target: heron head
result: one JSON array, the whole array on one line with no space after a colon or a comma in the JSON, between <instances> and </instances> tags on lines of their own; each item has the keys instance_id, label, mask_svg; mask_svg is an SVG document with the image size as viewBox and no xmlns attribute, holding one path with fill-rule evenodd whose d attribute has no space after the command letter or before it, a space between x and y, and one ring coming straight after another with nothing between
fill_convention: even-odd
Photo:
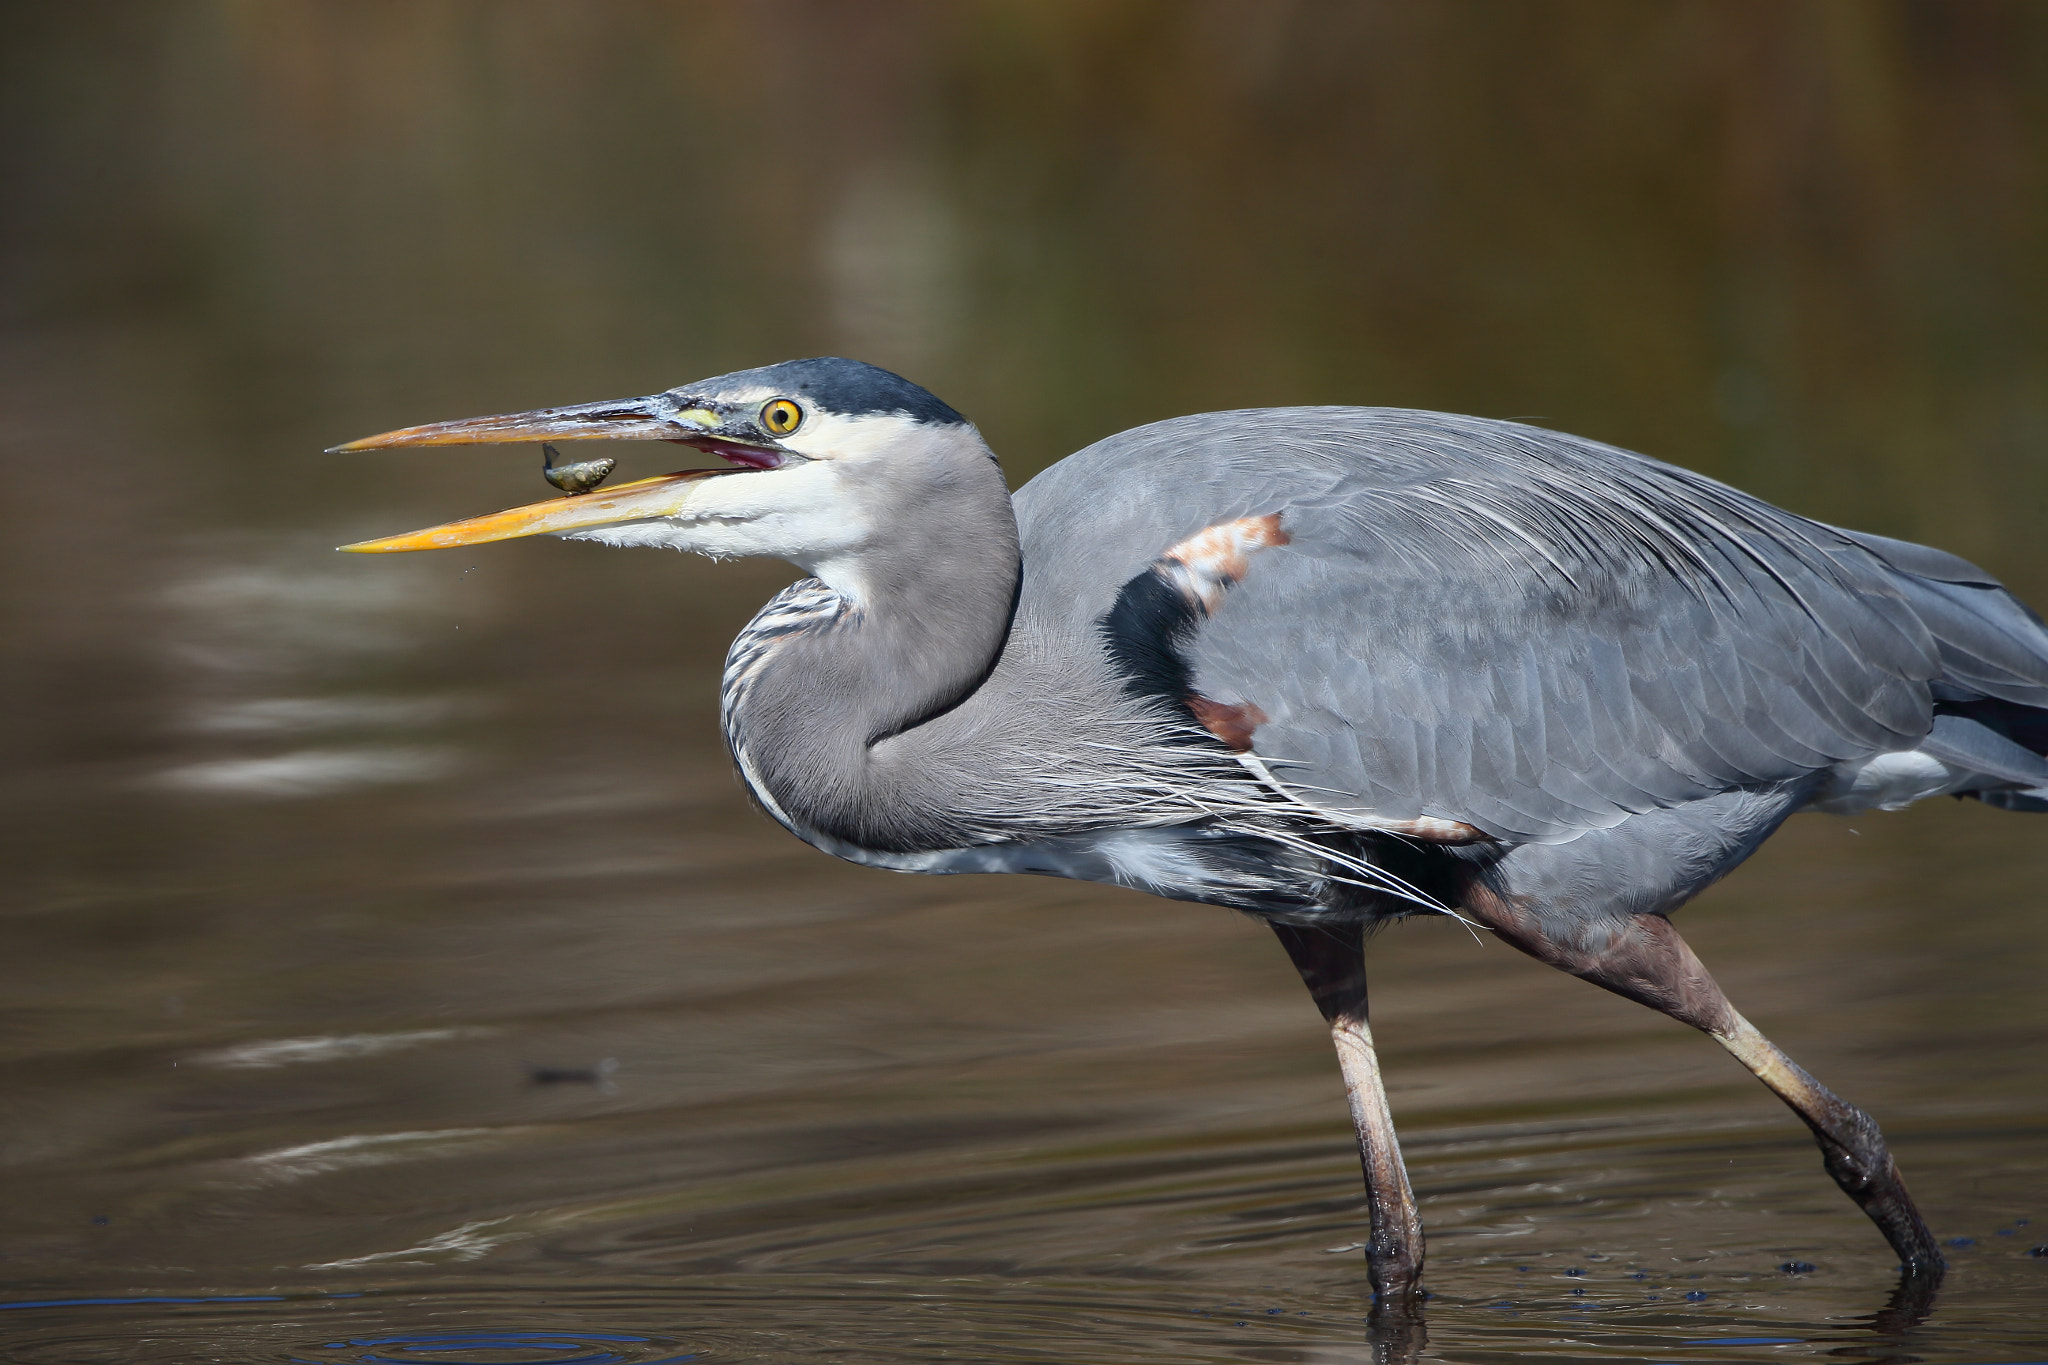
<instances>
[{"instance_id":1,"label":"heron head","mask_svg":"<svg viewBox=\"0 0 2048 1365\"><path fill-rule=\"evenodd\" d=\"M398 430L336 446L335 453L418 446L611 439L661 440L688 445L726 459L724 469L690 470L340 548L354 552L391 552L452 547L536 535L688 550L720 558L757 555L785 558L841 588L859 590L858 562L890 537L911 508L940 513L953 496L983 500L1003 483L988 448L965 418L923 388L884 369L851 360L821 357L743 371L635 398L444 422Z\"/></svg>"}]
</instances>

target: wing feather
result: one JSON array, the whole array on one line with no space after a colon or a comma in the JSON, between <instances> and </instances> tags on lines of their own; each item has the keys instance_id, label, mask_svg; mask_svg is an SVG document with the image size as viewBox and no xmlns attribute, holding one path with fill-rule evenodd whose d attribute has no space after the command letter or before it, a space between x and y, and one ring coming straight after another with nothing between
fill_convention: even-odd
<instances>
[{"instance_id":1,"label":"wing feather","mask_svg":"<svg viewBox=\"0 0 2048 1365\"><path fill-rule=\"evenodd\" d=\"M1836 531L1691 473L1607 446L1516 424L1382 409L1286 409L1180 419L1122 434L1062 462L1019 493L1028 597L1089 617L1107 611L1114 590L1181 538L1230 519L1278 513L1289 542L1262 552L1184 647L1193 686L1204 696L1254 704L1268 717L1253 739L1314 802L1366 816L1460 820L1502 839L1554 842L1724 791L1794 782L1840 761L1916 745L1930 730L1933 692L1947 670L2009 700L2034 704L2042 686L2039 622L2023 609L1974 610L1975 595L2003 592L1975 567L1933 550Z\"/></svg>"}]
</instances>

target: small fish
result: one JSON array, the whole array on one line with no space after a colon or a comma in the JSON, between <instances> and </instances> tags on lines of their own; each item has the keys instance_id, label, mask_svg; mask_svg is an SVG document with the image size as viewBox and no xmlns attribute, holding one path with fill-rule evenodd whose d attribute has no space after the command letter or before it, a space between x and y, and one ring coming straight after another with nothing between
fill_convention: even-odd
<instances>
[{"instance_id":1,"label":"small fish","mask_svg":"<svg viewBox=\"0 0 2048 1365\"><path fill-rule=\"evenodd\" d=\"M616 469L617 459L608 457L562 465L555 464L560 455L553 445L544 443L542 447L544 460L543 475L548 483L565 493L573 496L588 493L604 481Z\"/></svg>"}]
</instances>

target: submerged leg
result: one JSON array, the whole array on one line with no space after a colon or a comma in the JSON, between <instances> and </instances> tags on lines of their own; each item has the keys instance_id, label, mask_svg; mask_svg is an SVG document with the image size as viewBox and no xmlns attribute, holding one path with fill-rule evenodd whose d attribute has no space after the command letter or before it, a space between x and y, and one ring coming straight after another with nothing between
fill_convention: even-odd
<instances>
[{"instance_id":1,"label":"submerged leg","mask_svg":"<svg viewBox=\"0 0 2048 1365\"><path fill-rule=\"evenodd\" d=\"M1370 1215L1367 1267L1370 1280L1382 1302L1408 1298L1419 1292L1424 1253L1421 1221L1399 1149L1368 1022L1362 926L1350 925L1311 928L1274 924L1275 931L1331 1029L1345 1083L1362 1162Z\"/></svg>"},{"instance_id":2,"label":"submerged leg","mask_svg":"<svg viewBox=\"0 0 2048 1365\"><path fill-rule=\"evenodd\" d=\"M1884 1234L1910 1276L1938 1272L1943 1264L1933 1237L1907 1191L1877 1124L1868 1114L1835 1095L1782 1052L1734 1009L1714 980L1668 920L1656 914L1636 914L1620 922L1599 946L1563 943L1545 934L1534 916L1501 897L1481 894L1468 897L1467 908L1509 943L1543 961L1709 1033L1777 1095L1812 1129L1829 1173Z\"/></svg>"},{"instance_id":3,"label":"submerged leg","mask_svg":"<svg viewBox=\"0 0 2048 1365\"><path fill-rule=\"evenodd\" d=\"M1728 1028L1712 1030L1715 1038L1793 1109L1813 1131L1829 1174L1874 1222L1901 1259L1903 1269L1914 1274L1940 1269L1943 1263L1932 1234L1910 1196L1875 1119L1826 1088L1731 1008Z\"/></svg>"}]
</instances>

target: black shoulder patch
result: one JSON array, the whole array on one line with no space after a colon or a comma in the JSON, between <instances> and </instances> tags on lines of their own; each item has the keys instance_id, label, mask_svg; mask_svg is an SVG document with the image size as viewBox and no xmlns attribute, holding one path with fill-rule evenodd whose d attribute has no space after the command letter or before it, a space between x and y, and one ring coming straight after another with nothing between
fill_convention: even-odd
<instances>
[{"instance_id":1,"label":"black shoulder patch","mask_svg":"<svg viewBox=\"0 0 2048 1365\"><path fill-rule=\"evenodd\" d=\"M1124 674L1126 688L1135 694L1159 696L1179 705L1192 689L1192 673L1182 651L1202 619L1197 608L1152 566L1125 582L1114 603L1098 626L1108 654Z\"/></svg>"},{"instance_id":2,"label":"black shoulder patch","mask_svg":"<svg viewBox=\"0 0 2048 1365\"><path fill-rule=\"evenodd\" d=\"M837 357L824 357L785 362L754 371L763 383L814 401L822 410L850 416L884 413L903 413L921 422L937 425L966 425L966 418L927 390L891 372L863 362Z\"/></svg>"}]
</instances>

